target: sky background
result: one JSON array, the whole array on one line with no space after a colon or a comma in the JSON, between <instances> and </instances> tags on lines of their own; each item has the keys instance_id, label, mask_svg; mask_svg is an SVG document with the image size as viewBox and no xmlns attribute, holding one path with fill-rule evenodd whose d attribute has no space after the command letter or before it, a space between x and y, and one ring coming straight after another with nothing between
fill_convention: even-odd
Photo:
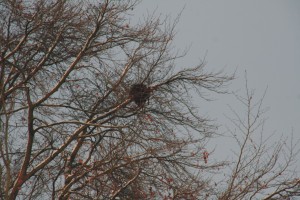
<instances>
[{"instance_id":1,"label":"sky background","mask_svg":"<svg viewBox=\"0 0 300 200\"><path fill-rule=\"evenodd\" d=\"M205 58L207 65L207 70L224 70L229 74L236 71L236 78L227 89L240 93L245 94L245 69L247 73L249 89L255 89L255 96L259 99L268 87L264 102L264 107L268 107L269 111L264 116L268 118L264 134L276 133L278 135L290 136L293 131L294 140L300 139L300 0L253 0L249 1L231 0L143 0L135 12L138 16L147 12L152 13L155 9L157 14L168 15L174 18L183 10L178 24L176 28L177 32L174 43L177 49L182 50L189 47L188 55L176 63L182 66L194 66ZM224 115L230 115L228 104L237 109L238 114L244 112L232 95L212 95L215 101L207 103L199 100L197 104L200 111L216 120L222 132L229 122ZM215 154L216 158L224 155L224 150L230 150L231 143L221 138L210 142L216 149Z\"/></svg>"}]
</instances>

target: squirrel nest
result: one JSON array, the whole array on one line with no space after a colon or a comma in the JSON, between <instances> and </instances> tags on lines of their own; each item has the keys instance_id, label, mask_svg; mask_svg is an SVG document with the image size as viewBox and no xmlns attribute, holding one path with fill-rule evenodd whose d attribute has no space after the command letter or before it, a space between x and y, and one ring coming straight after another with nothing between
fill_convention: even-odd
<instances>
[{"instance_id":1,"label":"squirrel nest","mask_svg":"<svg viewBox=\"0 0 300 200\"><path fill-rule=\"evenodd\" d=\"M135 84L131 86L130 93L130 95L135 103L139 106L143 106L149 98L150 97L151 89L145 85L141 83L137 84Z\"/></svg>"}]
</instances>

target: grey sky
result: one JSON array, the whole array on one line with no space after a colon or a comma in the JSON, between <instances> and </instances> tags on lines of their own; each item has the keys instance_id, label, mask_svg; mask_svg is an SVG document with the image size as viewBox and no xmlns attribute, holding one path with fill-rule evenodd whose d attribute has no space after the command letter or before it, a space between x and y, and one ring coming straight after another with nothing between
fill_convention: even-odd
<instances>
[{"instance_id":1,"label":"grey sky","mask_svg":"<svg viewBox=\"0 0 300 200\"><path fill-rule=\"evenodd\" d=\"M268 86L264 105L270 108L266 115L268 118L266 131L276 131L280 134L290 134L293 127L295 137L300 140L300 17L300 1L296 0L253 0L249 1L233 0L144 0L139 6L139 12L152 11L157 9L156 13L169 14L174 17L185 7L177 27L178 33L174 42L177 48L182 49L191 45L188 55L177 63L184 66L195 65L206 55L207 69L224 69L229 73L237 69L237 78L228 89L236 90L241 89L244 93L244 71L247 70L249 87L255 89L258 98ZM228 113L230 109L225 105L237 103L230 97L218 96L216 101L206 105L203 109L210 117L217 118L218 124L227 123L222 113ZM198 104L201 109L202 104Z\"/></svg>"}]
</instances>

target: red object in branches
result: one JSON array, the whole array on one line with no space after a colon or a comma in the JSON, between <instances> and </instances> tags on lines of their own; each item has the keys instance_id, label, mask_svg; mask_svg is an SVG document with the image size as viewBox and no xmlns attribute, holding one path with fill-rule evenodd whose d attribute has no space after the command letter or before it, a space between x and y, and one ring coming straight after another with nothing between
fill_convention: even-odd
<instances>
[{"instance_id":1,"label":"red object in branches","mask_svg":"<svg viewBox=\"0 0 300 200\"><path fill-rule=\"evenodd\" d=\"M150 114L147 114L146 117L147 120L151 122L153 122L153 120Z\"/></svg>"},{"instance_id":2,"label":"red object in branches","mask_svg":"<svg viewBox=\"0 0 300 200\"><path fill-rule=\"evenodd\" d=\"M168 178L166 179L168 183L169 183L173 182L173 178L169 177L171 178Z\"/></svg>"},{"instance_id":3,"label":"red object in branches","mask_svg":"<svg viewBox=\"0 0 300 200\"><path fill-rule=\"evenodd\" d=\"M209 155L210 154L206 151L203 152L203 157L205 164L207 164L207 160Z\"/></svg>"}]
</instances>

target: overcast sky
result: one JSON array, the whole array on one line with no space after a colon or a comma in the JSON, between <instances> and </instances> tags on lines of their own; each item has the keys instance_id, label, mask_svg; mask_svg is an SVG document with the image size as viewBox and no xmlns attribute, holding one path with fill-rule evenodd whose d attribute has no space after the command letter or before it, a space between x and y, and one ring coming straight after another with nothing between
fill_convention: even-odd
<instances>
[{"instance_id":1,"label":"overcast sky","mask_svg":"<svg viewBox=\"0 0 300 200\"><path fill-rule=\"evenodd\" d=\"M184 8L177 27L177 34L173 45L182 50L191 45L188 55L177 63L183 66L191 66L196 64L205 57L208 70L224 69L228 74L237 70L236 78L228 88L235 91L239 89L241 94L244 90L244 72L247 71L249 87L256 90L257 97L261 96L266 88L268 87L264 105L270 108L266 114L268 118L266 132L275 131L279 134L289 135L294 130L295 138L300 139L300 0L251 0L246 1L234 0L143 0L136 11L141 14L147 11L151 12L156 9L156 14L170 15L174 17ZM205 104L199 103L198 108L211 117L216 119L221 126L228 123L223 115L230 113L227 104L234 106L237 102L232 97L224 96L215 96L216 101Z\"/></svg>"}]
</instances>

